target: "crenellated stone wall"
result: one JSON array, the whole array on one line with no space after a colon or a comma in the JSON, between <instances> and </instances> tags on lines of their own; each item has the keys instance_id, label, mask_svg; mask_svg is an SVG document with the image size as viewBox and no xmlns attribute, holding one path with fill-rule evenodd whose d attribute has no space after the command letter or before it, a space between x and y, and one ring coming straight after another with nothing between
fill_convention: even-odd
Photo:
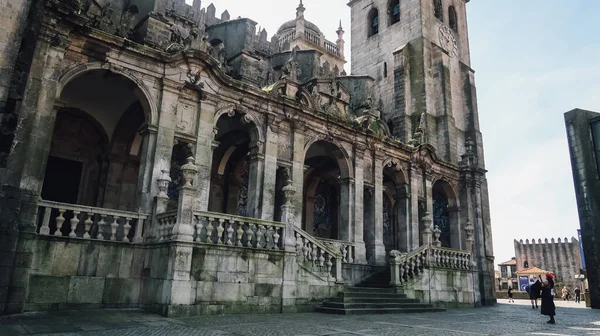
<instances>
[{"instance_id":1,"label":"crenellated stone wall","mask_svg":"<svg viewBox=\"0 0 600 336\"><path fill-rule=\"evenodd\" d=\"M555 283L566 285L572 290L576 287L581 287L581 281L574 276L580 274L581 264L581 260L579 242L576 238L572 237L570 241L566 238L550 239L537 239L528 240L514 240L514 247L517 264L517 271L521 271L526 268L537 267L547 271L552 272L555 276Z\"/></svg>"}]
</instances>

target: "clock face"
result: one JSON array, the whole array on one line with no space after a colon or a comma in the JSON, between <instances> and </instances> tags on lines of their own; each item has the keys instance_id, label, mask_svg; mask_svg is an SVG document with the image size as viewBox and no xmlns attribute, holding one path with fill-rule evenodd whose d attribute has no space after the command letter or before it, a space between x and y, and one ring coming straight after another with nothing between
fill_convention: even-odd
<instances>
[{"instance_id":1,"label":"clock face","mask_svg":"<svg viewBox=\"0 0 600 336\"><path fill-rule=\"evenodd\" d=\"M452 56L457 56L458 52L458 48L455 36L451 29L447 26L441 24L439 31L439 38L440 46L446 50Z\"/></svg>"}]
</instances>

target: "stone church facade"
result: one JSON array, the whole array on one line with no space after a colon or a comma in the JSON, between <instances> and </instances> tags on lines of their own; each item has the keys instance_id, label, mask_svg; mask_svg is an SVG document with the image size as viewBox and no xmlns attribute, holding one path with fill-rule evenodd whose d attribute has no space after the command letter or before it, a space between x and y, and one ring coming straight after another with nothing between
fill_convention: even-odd
<instances>
[{"instance_id":1,"label":"stone church facade","mask_svg":"<svg viewBox=\"0 0 600 336\"><path fill-rule=\"evenodd\" d=\"M321 301L378 273L387 273L398 292L436 304L494 304L494 269L486 174L473 75L470 65L465 0L354 0L349 3L352 14L352 73L345 72L344 30L340 25L335 42L326 40L323 31L305 18L306 9L300 0L295 19L285 22L270 40L252 19L232 19L226 10L218 19L214 5L203 8L199 0L188 6L183 0L21 0L1 5L7 33L0 36L1 102L0 165L1 218L0 311L7 313L65 308L140 307L170 315L311 310Z\"/></svg>"}]
</instances>

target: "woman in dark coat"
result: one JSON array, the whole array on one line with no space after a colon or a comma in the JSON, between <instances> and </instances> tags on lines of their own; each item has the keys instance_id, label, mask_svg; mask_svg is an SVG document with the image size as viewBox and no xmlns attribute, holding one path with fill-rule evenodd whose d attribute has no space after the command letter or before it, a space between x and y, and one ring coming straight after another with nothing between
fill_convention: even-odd
<instances>
[{"instance_id":1,"label":"woman in dark coat","mask_svg":"<svg viewBox=\"0 0 600 336\"><path fill-rule=\"evenodd\" d=\"M555 318L554 320L555 312L555 305L553 301L552 289L554 288L554 282L552 274L548 273L546 276L546 281L542 282L541 305L541 314L546 315L550 317L550 320L546 322L550 324L555 324Z\"/></svg>"}]
</instances>

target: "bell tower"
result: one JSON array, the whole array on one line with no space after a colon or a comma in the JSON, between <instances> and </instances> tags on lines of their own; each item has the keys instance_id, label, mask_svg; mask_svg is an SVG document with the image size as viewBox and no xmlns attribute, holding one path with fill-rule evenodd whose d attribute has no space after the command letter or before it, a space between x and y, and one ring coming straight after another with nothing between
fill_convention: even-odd
<instances>
[{"instance_id":1,"label":"bell tower","mask_svg":"<svg viewBox=\"0 0 600 336\"><path fill-rule=\"evenodd\" d=\"M404 142L410 142L418 125L425 126L423 140L435 147L438 155L444 160L456 164L466 152L466 139L471 139L476 146L480 165L483 169L483 151L479 129L474 81L474 72L471 68L466 13L467 0L354 0L349 3L351 9L352 25L351 29L352 75L367 74L375 79L374 94L376 99L382 99L384 107L383 115L394 135Z\"/></svg>"}]
</instances>

